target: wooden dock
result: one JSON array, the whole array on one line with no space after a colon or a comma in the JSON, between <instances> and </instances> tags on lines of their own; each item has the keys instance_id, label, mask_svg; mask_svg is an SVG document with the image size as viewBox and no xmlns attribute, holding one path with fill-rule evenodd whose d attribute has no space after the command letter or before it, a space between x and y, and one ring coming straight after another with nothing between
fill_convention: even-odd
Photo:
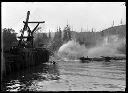
<instances>
[{"instance_id":1,"label":"wooden dock","mask_svg":"<svg viewBox=\"0 0 128 93\"><path fill-rule=\"evenodd\" d=\"M2 73L5 75L7 75L13 72L21 70L32 67L33 66L35 66L45 62L48 62L49 60L49 52L47 50L43 49L24 49L18 54L20 55L16 55L9 53L4 53L4 55L3 60L4 58L2 65L3 63Z\"/></svg>"}]
</instances>

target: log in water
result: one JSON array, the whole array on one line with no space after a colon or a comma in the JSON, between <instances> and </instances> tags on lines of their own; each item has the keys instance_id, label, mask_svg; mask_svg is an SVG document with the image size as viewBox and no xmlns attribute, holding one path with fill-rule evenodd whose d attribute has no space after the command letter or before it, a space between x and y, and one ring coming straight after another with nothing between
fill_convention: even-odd
<instances>
[{"instance_id":1,"label":"log in water","mask_svg":"<svg viewBox=\"0 0 128 93\"><path fill-rule=\"evenodd\" d=\"M108 62L106 61L117 60L126 60L126 56L111 56L113 57L106 56L102 56L100 57L92 57L94 58L86 57L82 57L78 58L82 61L80 62L85 62L98 61L104 61Z\"/></svg>"}]
</instances>

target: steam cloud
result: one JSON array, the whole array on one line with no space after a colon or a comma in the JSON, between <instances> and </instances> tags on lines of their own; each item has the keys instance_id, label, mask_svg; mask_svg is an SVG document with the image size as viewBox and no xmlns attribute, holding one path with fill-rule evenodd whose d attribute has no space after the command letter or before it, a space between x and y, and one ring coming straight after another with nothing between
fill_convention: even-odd
<instances>
[{"instance_id":1,"label":"steam cloud","mask_svg":"<svg viewBox=\"0 0 128 93\"><path fill-rule=\"evenodd\" d=\"M61 58L76 59L77 59L84 56L84 57L88 56L89 57L93 57L108 56L125 56L125 53L122 53L118 50L123 44L125 47L126 41L123 37L123 39L119 38L118 37L117 35L113 35L111 36L104 37L102 41L98 41L96 46L95 46L91 48L86 48L85 46L87 45L81 45L77 42L76 42L73 40L70 41L65 44L63 44L60 48L58 52L58 54Z\"/></svg>"}]
</instances>

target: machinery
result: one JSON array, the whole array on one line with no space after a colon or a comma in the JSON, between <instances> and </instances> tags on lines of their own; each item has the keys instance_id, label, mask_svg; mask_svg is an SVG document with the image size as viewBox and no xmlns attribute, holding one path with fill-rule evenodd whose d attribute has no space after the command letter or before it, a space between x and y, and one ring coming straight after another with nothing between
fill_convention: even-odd
<instances>
[{"instance_id":1,"label":"machinery","mask_svg":"<svg viewBox=\"0 0 128 93\"><path fill-rule=\"evenodd\" d=\"M6 74L6 76L8 72L9 74L16 71L23 69L28 68L32 66L38 65L44 62L48 62L49 61L49 57L50 53L48 49L44 48L35 48L33 45L33 38L34 38L33 34L37 29L40 23L45 23L45 21L40 22L28 21L29 20L30 10L29 12L28 10L27 15L26 21L23 21L24 25L22 32L21 30L21 35L19 38L18 36L19 40L19 41L17 46L13 46L10 50L9 52L5 53L4 54L4 60L5 58L4 64L5 66L4 71ZM32 31L28 25L29 24L37 24L35 28ZM28 35L29 36L24 36L24 32L27 31ZM24 40L25 38L26 40L26 41Z\"/></svg>"},{"instance_id":2,"label":"machinery","mask_svg":"<svg viewBox=\"0 0 128 93\"><path fill-rule=\"evenodd\" d=\"M21 36L17 38L21 39L19 41L19 42L18 46L21 47L33 48L33 37L34 39L33 34L36 30L40 23L45 23L45 21L39 22L30 21L32 22L27 21L29 20L30 10L29 12L28 10L27 15L26 21L23 21L24 25L23 30L21 32ZM29 29L31 28L27 25L31 23L32 24L37 24L35 28L33 30ZM24 33L26 30L28 34L29 35L25 37L24 34ZM27 42L25 44L24 39L25 38L27 38Z\"/></svg>"}]
</instances>

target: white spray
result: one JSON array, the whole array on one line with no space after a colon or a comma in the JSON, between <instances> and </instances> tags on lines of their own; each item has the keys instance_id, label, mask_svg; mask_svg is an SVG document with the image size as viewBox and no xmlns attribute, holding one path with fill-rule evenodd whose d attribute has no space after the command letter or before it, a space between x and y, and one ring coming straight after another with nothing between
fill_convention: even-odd
<instances>
[{"instance_id":1,"label":"white spray","mask_svg":"<svg viewBox=\"0 0 128 93\"><path fill-rule=\"evenodd\" d=\"M120 54L117 48L119 48L123 43L125 46L126 41L125 43L126 40L122 39L119 39L118 36L114 35L110 36L104 37L102 41L98 41L96 46L95 46L91 48L86 48L85 45L81 45L77 42L73 40L68 42L67 43L62 45L59 50L58 53L59 56L63 58L74 59L78 59L78 58L83 56L86 57L86 56L90 57L94 57L107 56L121 56L126 54Z\"/></svg>"}]
</instances>

